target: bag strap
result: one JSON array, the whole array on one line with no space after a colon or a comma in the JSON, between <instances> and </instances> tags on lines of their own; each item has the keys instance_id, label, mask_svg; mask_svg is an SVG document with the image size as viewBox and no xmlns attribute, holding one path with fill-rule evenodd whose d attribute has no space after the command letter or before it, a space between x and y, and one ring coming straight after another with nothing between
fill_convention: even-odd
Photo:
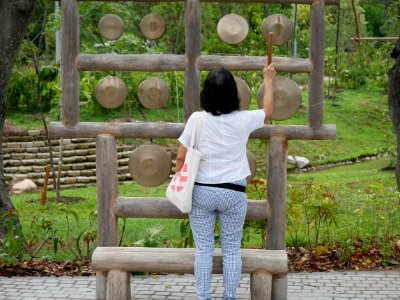
<instances>
[{"instance_id":1,"label":"bag strap","mask_svg":"<svg viewBox=\"0 0 400 300\"><path fill-rule=\"evenodd\" d=\"M197 145L200 137L201 129L205 113L206 112L200 112L196 114L194 119L191 131L191 138L189 146L191 148L196 148L197 150Z\"/></svg>"}]
</instances>

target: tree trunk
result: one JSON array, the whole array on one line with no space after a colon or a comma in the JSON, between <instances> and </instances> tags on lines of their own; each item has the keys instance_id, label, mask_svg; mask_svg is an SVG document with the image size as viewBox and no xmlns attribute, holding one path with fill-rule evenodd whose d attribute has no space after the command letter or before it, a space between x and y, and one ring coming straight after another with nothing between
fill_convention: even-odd
<instances>
[{"instance_id":1,"label":"tree trunk","mask_svg":"<svg viewBox=\"0 0 400 300\"><path fill-rule=\"evenodd\" d=\"M22 41L25 35L27 27L33 13L36 0L15 0L11 1L0 1L0 15L2 16L0 30L0 217L14 207L13 206L8 195L4 175L3 152L2 141L3 143L3 132L6 113L7 89L11 75L14 62L19 50ZM5 232L4 223L4 218L0 222L0 237L3 237ZM20 226L18 217L14 215L14 220L16 225Z\"/></svg>"},{"instance_id":2,"label":"tree trunk","mask_svg":"<svg viewBox=\"0 0 400 300\"><path fill-rule=\"evenodd\" d=\"M397 148L396 171L396 179L399 192L400 190L400 42L397 43L390 56L395 59L395 63L388 73L389 77L389 83L388 102L390 117L392 121L396 136L397 140Z\"/></svg>"}]
</instances>

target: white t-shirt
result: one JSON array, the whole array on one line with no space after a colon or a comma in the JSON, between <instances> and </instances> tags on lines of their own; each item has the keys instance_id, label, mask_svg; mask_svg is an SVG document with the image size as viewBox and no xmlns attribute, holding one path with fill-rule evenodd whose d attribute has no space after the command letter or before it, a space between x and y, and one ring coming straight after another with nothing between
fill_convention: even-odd
<instances>
[{"instance_id":1,"label":"white t-shirt","mask_svg":"<svg viewBox=\"0 0 400 300\"><path fill-rule=\"evenodd\" d=\"M246 154L246 147L250 133L259 128L263 127L264 123L265 115L264 111L260 109L251 111L234 111L228 114L223 114L219 116L215 116L210 113L205 113L198 144L198 148L203 154L196 179L200 183L225 183L245 179L250 173L249 167ZM190 143L191 130L193 122L193 115L200 113L195 111L189 119L182 134L179 138L179 142L187 148Z\"/></svg>"}]
</instances>

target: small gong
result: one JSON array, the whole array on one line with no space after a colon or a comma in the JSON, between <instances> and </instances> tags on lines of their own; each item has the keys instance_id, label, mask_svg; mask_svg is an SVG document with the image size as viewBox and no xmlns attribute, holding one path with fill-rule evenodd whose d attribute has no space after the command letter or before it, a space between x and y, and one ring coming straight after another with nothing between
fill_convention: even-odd
<instances>
[{"instance_id":1,"label":"small gong","mask_svg":"<svg viewBox=\"0 0 400 300\"><path fill-rule=\"evenodd\" d=\"M166 27L165 22L163 17L157 14L153 13L146 15L142 20L140 24L140 28L143 35L147 38L151 40L155 40L161 38L164 34L166 30Z\"/></svg>"},{"instance_id":2,"label":"small gong","mask_svg":"<svg viewBox=\"0 0 400 300\"><path fill-rule=\"evenodd\" d=\"M293 26L290 20L287 16L280 14L274 14L267 17L263 22L261 27L261 31L265 40L268 40L269 31L273 33L272 41L274 45L281 45L287 43L291 38L293 34Z\"/></svg>"},{"instance_id":3,"label":"small gong","mask_svg":"<svg viewBox=\"0 0 400 300\"><path fill-rule=\"evenodd\" d=\"M249 108L251 100L251 94L250 89L245 81L245 80L242 79L238 77L235 77L234 76L237 87L239 97L240 101L240 106L241 110L246 110Z\"/></svg>"},{"instance_id":4,"label":"small gong","mask_svg":"<svg viewBox=\"0 0 400 300\"><path fill-rule=\"evenodd\" d=\"M172 164L170 156L166 150L161 147L157 145L141 145L133 151L130 156L129 163L129 170L132 177L136 182L143 186L149 187L153 187L157 186L161 184L168 179L171 172Z\"/></svg>"},{"instance_id":5,"label":"small gong","mask_svg":"<svg viewBox=\"0 0 400 300\"><path fill-rule=\"evenodd\" d=\"M249 27L247 22L242 16L235 14L228 14L221 18L218 23L217 28L217 32L222 41L228 44L238 44L244 40L247 36Z\"/></svg>"},{"instance_id":6,"label":"small gong","mask_svg":"<svg viewBox=\"0 0 400 300\"><path fill-rule=\"evenodd\" d=\"M163 107L167 102L169 98L170 94L169 88L166 83L162 80L156 77L152 77L145 80L141 83L138 89L138 97L140 101L146 108L155 109Z\"/></svg>"},{"instance_id":7,"label":"small gong","mask_svg":"<svg viewBox=\"0 0 400 300\"><path fill-rule=\"evenodd\" d=\"M297 84L293 81L287 77L278 76L273 79L272 85L274 102L273 105L273 110L272 114L271 119L276 120L284 120L288 119L296 113L300 107L301 103L301 92ZM264 90L265 88L263 83L258 92L257 100L259 108L263 108L263 102Z\"/></svg>"},{"instance_id":8,"label":"small gong","mask_svg":"<svg viewBox=\"0 0 400 300\"><path fill-rule=\"evenodd\" d=\"M116 77L112 76L107 76L98 83L95 88L95 97L99 104L106 108L111 109L119 107L125 100L128 94L128 90L126 86L122 80Z\"/></svg>"},{"instance_id":9,"label":"small gong","mask_svg":"<svg viewBox=\"0 0 400 300\"><path fill-rule=\"evenodd\" d=\"M257 169L256 160L253 154L248 150L246 151L247 159L248 161L251 174L247 177L246 176L247 183L251 183L249 182L255 177Z\"/></svg>"},{"instance_id":10,"label":"small gong","mask_svg":"<svg viewBox=\"0 0 400 300\"><path fill-rule=\"evenodd\" d=\"M99 27L100 34L105 38L109 40L115 40L119 39L122 35L124 31L124 24L122 20L118 15L112 14L107 14L101 18L98 25Z\"/></svg>"}]
</instances>

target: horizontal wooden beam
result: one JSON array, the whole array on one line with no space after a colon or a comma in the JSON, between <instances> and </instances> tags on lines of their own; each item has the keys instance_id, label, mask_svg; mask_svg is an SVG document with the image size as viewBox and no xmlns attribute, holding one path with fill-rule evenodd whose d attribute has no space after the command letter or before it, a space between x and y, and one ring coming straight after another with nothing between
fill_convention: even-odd
<instances>
[{"instance_id":1,"label":"horizontal wooden beam","mask_svg":"<svg viewBox=\"0 0 400 300\"><path fill-rule=\"evenodd\" d=\"M114 212L117 217L128 218L159 218L182 219L188 218L188 214L183 214L172 204L165 198L159 198L119 197L115 204ZM266 200L248 200L248 206L246 218L248 220L265 220L267 216L267 207Z\"/></svg>"},{"instance_id":2,"label":"horizontal wooden beam","mask_svg":"<svg viewBox=\"0 0 400 300\"><path fill-rule=\"evenodd\" d=\"M186 68L186 60L184 55L175 55L167 54L163 55L155 54L120 55L112 54L80 54L76 60L76 66L78 70L83 71L144 71L153 72L176 71L184 71ZM254 70L262 70L265 64L266 57L234 56L211 55L207 56L200 56L197 63L199 70L212 70L221 67L234 71L235 70L249 71ZM311 64L309 59L278 57L273 57L272 61L275 65L275 69L278 71L298 73L309 73L311 70Z\"/></svg>"},{"instance_id":3,"label":"horizontal wooden beam","mask_svg":"<svg viewBox=\"0 0 400 300\"><path fill-rule=\"evenodd\" d=\"M398 37L366 37L362 38L351 38L351 40L353 40L357 42L376 41L396 41L400 40L400 38Z\"/></svg>"},{"instance_id":4,"label":"horizontal wooden beam","mask_svg":"<svg viewBox=\"0 0 400 300\"><path fill-rule=\"evenodd\" d=\"M98 247L94 252L92 258L92 266L95 271L106 271L114 269L141 272L159 272L193 274L195 249L193 248L158 248L136 247ZM253 273L259 269L263 269L273 274L286 274L288 270L288 262L287 255L285 250L241 249L242 267L242 273ZM221 249L215 249L213 257L213 273L222 273L222 253Z\"/></svg>"},{"instance_id":5,"label":"horizontal wooden beam","mask_svg":"<svg viewBox=\"0 0 400 300\"><path fill-rule=\"evenodd\" d=\"M231 71L238 70L248 71L255 70L262 70L264 66L266 61L266 57L238 56L232 56L210 55L208 56L200 56L198 64L198 68L201 70L212 70L221 67ZM278 57L272 57L272 61L274 64L277 71L289 72L298 73L310 73L312 68L311 63L309 59L296 58Z\"/></svg>"},{"instance_id":6,"label":"horizontal wooden beam","mask_svg":"<svg viewBox=\"0 0 400 300\"><path fill-rule=\"evenodd\" d=\"M311 4L316 0L203 0L200 2L220 2L225 3L223 2L236 3L265 3L288 4ZM148 3L155 2L182 2L186 0L77 0L83 2L87 1L104 2L150 2ZM325 0L325 4L328 5L338 5L340 4L340 0ZM54 0L52 1L56 1L58 0Z\"/></svg>"},{"instance_id":7,"label":"horizontal wooden beam","mask_svg":"<svg viewBox=\"0 0 400 300\"><path fill-rule=\"evenodd\" d=\"M50 136L56 138L60 137L69 138L95 138L100 134L111 134L118 138L178 138L183 131L184 125L180 123L154 122L99 123L95 122L82 122L71 128L65 126L60 122L50 122L49 131ZM336 125L332 124L328 125L324 125L317 129L313 129L306 125L267 125L251 133L250 138L255 139L268 139L275 136L280 136L290 140L298 139L299 140L331 140L336 138Z\"/></svg>"},{"instance_id":8,"label":"horizontal wooden beam","mask_svg":"<svg viewBox=\"0 0 400 300\"><path fill-rule=\"evenodd\" d=\"M109 54L80 54L76 60L76 66L78 70L83 71L145 71L152 72L175 71L182 71L186 69L185 55L179 55L165 54L161 55L157 54L129 54L125 55Z\"/></svg>"}]
</instances>

